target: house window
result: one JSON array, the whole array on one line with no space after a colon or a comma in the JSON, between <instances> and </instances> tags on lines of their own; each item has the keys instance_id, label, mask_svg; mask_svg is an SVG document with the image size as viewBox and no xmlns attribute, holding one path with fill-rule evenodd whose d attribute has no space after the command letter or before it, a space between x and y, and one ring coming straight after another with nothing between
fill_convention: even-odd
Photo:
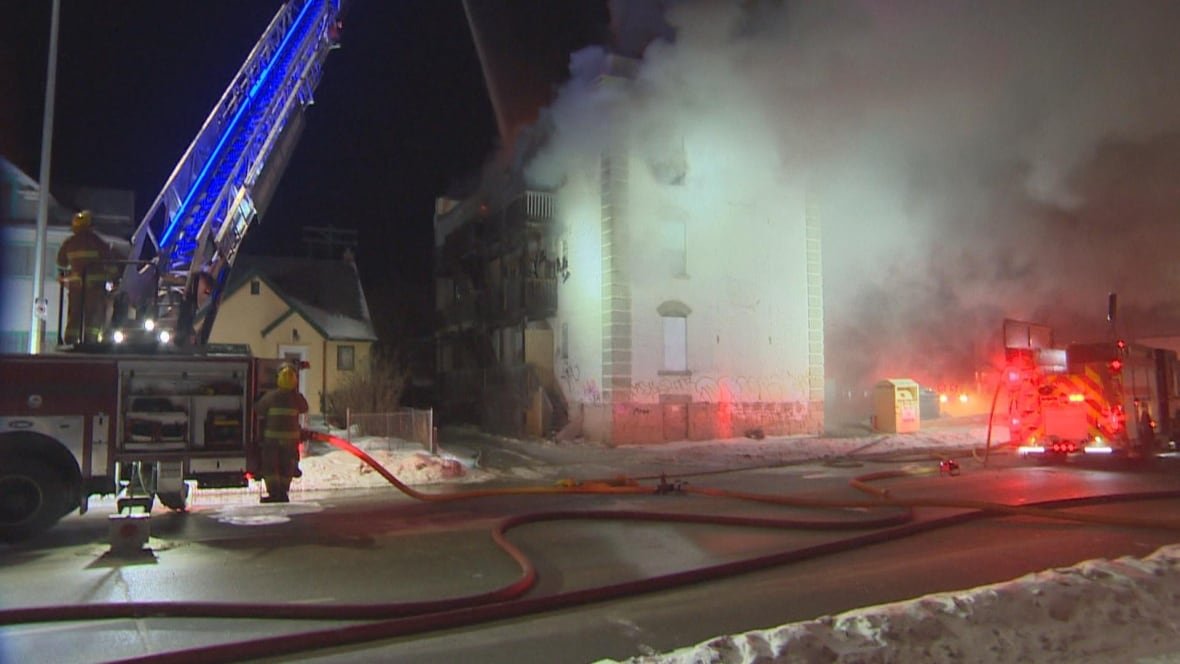
<instances>
[{"instance_id":1,"label":"house window","mask_svg":"<svg viewBox=\"0 0 1180 664\"><path fill-rule=\"evenodd\" d=\"M355 347L351 345L342 345L337 347L337 370L344 371L352 371L355 367Z\"/></svg>"},{"instance_id":2,"label":"house window","mask_svg":"<svg viewBox=\"0 0 1180 664\"><path fill-rule=\"evenodd\" d=\"M661 316L663 331L663 365L662 372L685 373L689 371L687 357L687 319L692 310L685 304L678 301L665 301L657 307L657 313Z\"/></svg>"},{"instance_id":3,"label":"house window","mask_svg":"<svg viewBox=\"0 0 1180 664\"><path fill-rule=\"evenodd\" d=\"M250 282L250 295L260 295L260 280L255 279Z\"/></svg>"},{"instance_id":4,"label":"house window","mask_svg":"<svg viewBox=\"0 0 1180 664\"><path fill-rule=\"evenodd\" d=\"M58 274L60 269L55 262L60 249L61 244L49 244L46 255L44 259L44 273L47 278L55 279Z\"/></svg>"},{"instance_id":5,"label":"house window","mask_svg":"<svg viewBox=\"0 0 1180 664\"><path fill-rule=\"evenodd\" d=\"M0 269L3 276L31 277L33 273L34 250L33 246L25 244L3 245L0 257Z\"/></svg>"}]
</instances>

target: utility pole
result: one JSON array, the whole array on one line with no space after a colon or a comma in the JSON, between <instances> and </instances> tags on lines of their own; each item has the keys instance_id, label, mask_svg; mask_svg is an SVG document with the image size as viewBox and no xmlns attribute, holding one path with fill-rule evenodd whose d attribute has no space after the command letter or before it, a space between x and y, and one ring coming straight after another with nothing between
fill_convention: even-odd
<instances>
[{"instance_id":1,"label":"utility pole","mask_svg":"<svg viewBox=\"0 0 1180 664\"><path fill-rule=\"evenodd\" d=\"M44 295L44 281L46 244L50 191L50 160L52 141L60 6L60 0L53 0L51 17L50 36L40 163L37 223L34 251L34 271L32 283L32 305L28 349L30 354L40 354L48 309L48 303Z\"/></svg>"}]
</instances>

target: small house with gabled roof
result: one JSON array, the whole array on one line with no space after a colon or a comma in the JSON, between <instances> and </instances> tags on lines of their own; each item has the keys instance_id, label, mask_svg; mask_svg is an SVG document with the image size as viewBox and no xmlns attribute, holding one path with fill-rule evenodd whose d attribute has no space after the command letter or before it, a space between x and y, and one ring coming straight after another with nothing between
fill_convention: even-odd
<instances>
[{"instance_id":1,"label":"small house with gabled roof","mask_svg":"<svg viewBox=\"0 0 1180 664\"><path fill-rule=\"evenodd\" d=\"M300 389L308 400L312 414L321 413L327 396L349 376L367 366L373 344L377 340L356 266L348 259L337 260L239 255L227 282L209 342L248 344L254 356L308 362L309 367L300 372Z\"/></svg>"}]
</instances>

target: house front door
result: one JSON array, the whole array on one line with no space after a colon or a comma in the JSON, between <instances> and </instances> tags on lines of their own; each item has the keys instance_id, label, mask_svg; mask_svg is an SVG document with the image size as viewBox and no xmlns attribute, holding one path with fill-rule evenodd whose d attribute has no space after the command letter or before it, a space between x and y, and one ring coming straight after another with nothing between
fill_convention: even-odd
<instances>
[{"instance_id":1,"label":"house front door","mask_svg":"<svg viewBox=\"0 0 1180 664\"><path fill-rule=\"evenodd\" d=\"M280 345L278 351L278 357L296 367L300 367L299 372L299 388L306 398L309 396L309 369L303 368L303 362L308 361L308 346L288 345Z\"/></svg>"}]
</instances>

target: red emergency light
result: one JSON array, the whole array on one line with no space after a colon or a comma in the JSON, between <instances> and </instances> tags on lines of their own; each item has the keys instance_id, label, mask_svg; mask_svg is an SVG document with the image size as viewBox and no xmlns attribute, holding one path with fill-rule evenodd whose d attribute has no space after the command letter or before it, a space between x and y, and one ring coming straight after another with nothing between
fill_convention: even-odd
<instances>
[{"instance_id":1,"label":"red emergency light","mask_svg":"<svg viewBox=\"0 0 1180 664\"><path fill-rule=\"evenodd\" d=\"M1120 373L1123 366L1123 364L1121 360L1116 359L1109 362L1108 366L1111 372L1116 373Z\"/></svg>"}]
</instances>

